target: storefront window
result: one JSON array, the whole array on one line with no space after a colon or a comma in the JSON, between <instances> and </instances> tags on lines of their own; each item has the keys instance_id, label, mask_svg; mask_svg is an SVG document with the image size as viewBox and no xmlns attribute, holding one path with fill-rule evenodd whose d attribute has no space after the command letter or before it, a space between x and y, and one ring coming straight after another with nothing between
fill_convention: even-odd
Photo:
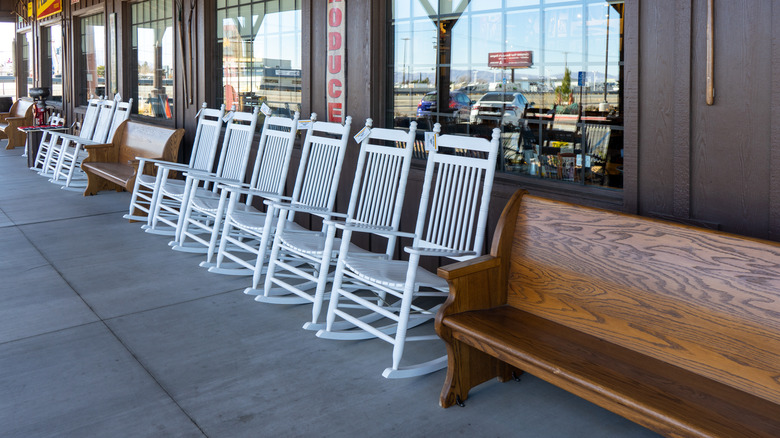
<instances>
[{"instance_id":1,"label":"storefront window","mask_svg":"<svg viewBox=\"0 0 780 438\"><path fill-rule=\"evenodd\" d=\"M63 88L63 77L62 29L61 25L57 24L45 28L47 39L46 54L45 52L46 60L45 64L51 68L51 78L48 84L50 88L50 96L47 100L62 102ZM42 78L46 83L49 79L45 74Z\"/></svg>"},{"instance_id":2,"label":"storefront window","mask_svg":"<svg viewBox=\"0 0 780 438\"><path fill-rule=\"evenodd\" d=\"M82 70L79 80L81 85L77 90L80 105L86 105L88 100L93 96L98 97L106 95L105 46L105 33L104 14L100 13L84 17L80 21L80 39L81 43L80 64Z\"/></svg>"},{"instance_id":3,"label":"storefront window","mask_svg":"<svg viewBox=\"0 0 780 438\"><path fill-rule=\"evenodd\" d=\"M253 107L265 102L278 114L290 115L295 111L300 111L301 91L301 0L271 0L261 1L239 0L217 0L217 47L221 52L222 64L217 63L217 76L223 79L218 91L218 103L224 103L228 109L235 105L238 110L251 111Z\"/></svg>"},{"instance_id":4,"label":"storefront window","mask_svg":"<svg viewBox=\"0 0 780 438\"><path fill-rule=\"evenodd\" d=\"M144 116L168 119L173 118L174 76L174 43L173 18L173 5L171 0L148 0L131 4L132 59L131 90L133 101L133 112Z\"/></svg>"},{"instance_id":5,"label":"storefront window","mask_svg":"<svg viewBox=\"0 0 780 438\"><path fill-rule=\"evenodd\" d=\"M496 126L501 129L503 159L499 159L499 171L553 180L615 188L622 188L623 70L623 2L599 0L492 0L484 1L392 0L391 4L389 77L392 83L388 118L393 126L404 127L416 120L420 129L432 129L434 123L441 123L443 132L488 137ZM448 100L438 99L438 95L449 95Z\"/></svg>"},{"instance_id":6,"label":"storefront window","mask_svg":"<svg viewBox=\"0 0 780 438\"><path fill-rule=\"evenodd\" d=\"M33 74L34 74L32 49L33 47L31 31L18 35L18 39L22 45L21 52L20 73L19 78L21 78L21 96L28 96L28 90L33 87Z\"/></svg>"}]
</instances>

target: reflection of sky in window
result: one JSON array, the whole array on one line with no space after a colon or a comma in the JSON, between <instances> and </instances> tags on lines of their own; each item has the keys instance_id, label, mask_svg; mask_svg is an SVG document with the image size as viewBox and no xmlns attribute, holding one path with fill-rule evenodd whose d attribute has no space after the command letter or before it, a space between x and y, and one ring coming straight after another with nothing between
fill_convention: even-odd
<instances>
[{"instance_id":1,"label":"reflection of sky in window","mask_svg":"<svg viewBox=\"0 0 780 438\"><path fill-rule=\"evenodd\" d=\"M609 76L616 74L620 50L620 15L603 0L550 7L540 6L540 0L504 0L505 9L500 0L478 1L472 0L452 30L451 66L461 69L488 72L495 70L487 67L488 54L494 52L533 51L534 67L516 70L516 76L531 77L540 75L561 76L566 65L574 72L581 70L603 73L605 65L607 14L610 13L609 32ZM395 41L394 62L396 72L429 71L436 61L437 28L422 5L433 3L433 8L438 9L436 0L396 0L393 9ZM454 0L446 9L458 11L464 3ZM564 3L560 1L546 0L545 4Z\"/></svg>"},{"instance_id":2,"label":"reflection of sky in window","mask_svg":"<svg viewBox=\"0 0 780 438\"><path fill-rule=\"evenodd\" d=\"M88 28L87 33L89 39L91 36L94 52L96 65L105 65L105 26L99 26L93 25Z\"/></svg>"},{"instance_id":3,"label":"reflection of sky in window","mask_svg":"<svg viewBox=\"0 0 780 438\"><path fill-rule=\"evenodd\" d=\"M225 56L250 57L259 62L264 58L268 59L289 61L292 69L301 69L300 40L300 10L290 10L280 12L275 12L262 15L253 15L251 19L252 25L258 30L247 29L246 24L249 20L245 16L223 18L222 33L226 39L232 43L225 46ZM251 41L251 48L239 43L244 39L241 35L255 33ZM227 53L231 50L240 50L240 53ZM244 52L251 49L251 53Z\"/></svg>"},{"instance_id":4,"label":"reflection of sky in window","mask_svg":"<svg viewBox=\"0 0 780 438\"><path fill-rule=\"evenodd\" d=\"M155 59L156 29L152 28L147 28L137 27L138 49L138 63L142 66L145 62L154 67ZM162 51L162 68L172 68L173 54L173 33L171 27L166 27L161 39Z\"/></svg>"}]
</instances>

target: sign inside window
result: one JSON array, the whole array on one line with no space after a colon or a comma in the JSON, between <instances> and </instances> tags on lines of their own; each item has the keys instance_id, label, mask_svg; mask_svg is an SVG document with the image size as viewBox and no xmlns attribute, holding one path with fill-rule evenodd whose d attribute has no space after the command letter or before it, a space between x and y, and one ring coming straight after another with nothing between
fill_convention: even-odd
<instances>
[{"instance_id":1,"label":"sign inside window","mask_svg":"<svg viewBox=\"0 0 780 438\"><path fill-rule=\"evenodd\" d=\"M327 46L327 121L343 123L344 117L346 96L345 91L345 35L346 31L345 18L345 0L329 0L328 6L327 35L328 33Z\"/></svg>"}]
</instances>

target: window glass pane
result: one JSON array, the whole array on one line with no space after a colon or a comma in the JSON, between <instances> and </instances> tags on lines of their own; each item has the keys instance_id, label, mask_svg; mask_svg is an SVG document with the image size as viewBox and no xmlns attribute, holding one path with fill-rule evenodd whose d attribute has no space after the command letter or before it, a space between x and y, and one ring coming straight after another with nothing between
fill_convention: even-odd
<instances>
[{"instance_id":1,"label":"window glass pane","mask_svg":"<svg viewBox=\"0 0 780 438\"><path fill-rule=\"evenodd\" d=\"M173 8L170 0L149 0L133 4L131 17L132 49L133 58L131 79L132 83L133 112L143 116L168 119L173 118L175 85L174 78L174 51Z\"/></svg>"},{"instance_id":2,"label":"window glass pane","mask_svg":"<svg viewBox=\"0 0 780 438\"><path fill-rule=\"evenodd\" d=\"M33 59L32 52L32 32L27 32L18 35L17 37L22 45L21 51L20 74L19 78L21 79L21 96L28 96L27 90L32 87L33 81L33 74L34 72L32 64Z\"/></svg>"},{"instance_id":3,"label":"window glass pane","mask_svg":"<svg viewBox=\"0 0 780 438\"><path fill-rule=\"evenodd\" d=\"M80 27L81 37L80 64L82 68L79 80L81 86L77 88L79 103L86 106L89 97L106 96L105 31L105 23L104 14L100 13L82 18Z\"/></svg>"},{"instance_id":4,"label":"window glass pane","mask_svg":"<svg viewBox=\"0 0 780 438\"><path fill-rule=\"evenodd\" d=\"M46 55L48 59L48 65L51 65L51 73L52 75L49 100L62 102L62 93L63 87L62 83L63 77L63 70L62 29L61 25L57 24L47 28L47 32L48 38Z\"/></svg>"},{"instance_id":5,"label":"window glass pane","mask_svg":"<svg viewBox=\"0 0 780 438\"><path fill-rule=\"evenodd\" d=\"M622 187L623 73L622 23L624 10L622 2L599 0L511 0L461 1L393 0L390 5L388 77L393 81L388 116L393 126L404 127L416 120L420 129L432 129L434 123L441 123L443 132L488 137L496 126L501 129L503 158L498 163L499 171L564 182L617 189ZM448 99L438 99L438 95L447 93Z\"/></svg>"},{"instance_id":6,"label":"window glass pane","mask_svg":"<svg viewBox=\"0 0 780 438\"><path fill-rule=\"evenodd\" d=\"M15 33L15 23L0 23L0 35L6 35L7 37L5 41L0 42L0 96L11 96L14 101L16 98L16 88L15 84L16 76L16 72L14 62L14 38L20 38Z\"/></svg>"},{"instance_id":7,"label":"window glass pane","mask_svg":"<svg viewBox=\"0 0 780 438\"><path fill-rule=\"evenodd\" d=\"M300 2L289 0L276 0L258 1L240 0L226 3L226 7L217 9L218 24L217 37L222 59L217 75L223 79L219 92L218 103L224 103L228 109L235 105L238 110L249 111L265 102L277 113L286 115L300 110L301 94L301 17Z\"/></svg>"}]
</instances>

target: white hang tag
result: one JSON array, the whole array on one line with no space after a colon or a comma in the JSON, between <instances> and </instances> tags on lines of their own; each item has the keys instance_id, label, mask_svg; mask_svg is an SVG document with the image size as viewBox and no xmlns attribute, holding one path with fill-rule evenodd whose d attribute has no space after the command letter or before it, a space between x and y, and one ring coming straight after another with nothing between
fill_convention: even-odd
<instances>
[{"instance_id":1,"label":"white hang tag","mask_svg":"<svg viewBox=\"0 0 780 438\"><path fill-rule=\"evenodd\" d=\"M312 128L312 121L310 120L299 120L298 125L298 129L301 130L308 130Z\"/></svg>"},{"instance_id":2,"label":"white hang tag","mask_svg":"<svg viewBox=\"0 0 780 438\"><path fill-rule=\"evenodd\" d=\"M260 108L260 110L266 117L270 117L271 116L273 112L271 108L264 102L263 102Z\"/></svg>"},{"instance_id":3,"label":"white hang tag","mask_svg":"<svg viewBox=\"0 0 780 438\"><path fill-rule=\"evenodd\" d=\"M435 132L433 132L427 131L429 132L425 132L425 151L436 151L437 149L437 136Z\"/></svg>"},{"instance_id":4,"label":"white hang tag","mask_svg":"<svg viewBox=\"0 0 780 438\"><path fill-rule=\"evenodd\" d=\"M354 138L357 143L361 143L370 135L371 131L370 127L364 126L354 137Z\"/></svg>"},{"instance_id":5,"label":"white hang tag","mask_svg":"<svg viewBox=\"0 0 780 438\"><path fill-rule=\"evenodd\" d=\"M225 115L222 120L224 122L222 123L227 123L233 119L234 117L234 111L231 111L226 114Z\"/></svg>"},{"instance_id":6,"label":"white hang tag","mask_svg":"<svg viewBox=\"0 0 780 438\"><path fill-rule=\"evenodd\" d=\"M194 120L197 120L202 112L203 108L201 107L196 114L194 118L196 119Z\"/></svg>"}]
</instances>

